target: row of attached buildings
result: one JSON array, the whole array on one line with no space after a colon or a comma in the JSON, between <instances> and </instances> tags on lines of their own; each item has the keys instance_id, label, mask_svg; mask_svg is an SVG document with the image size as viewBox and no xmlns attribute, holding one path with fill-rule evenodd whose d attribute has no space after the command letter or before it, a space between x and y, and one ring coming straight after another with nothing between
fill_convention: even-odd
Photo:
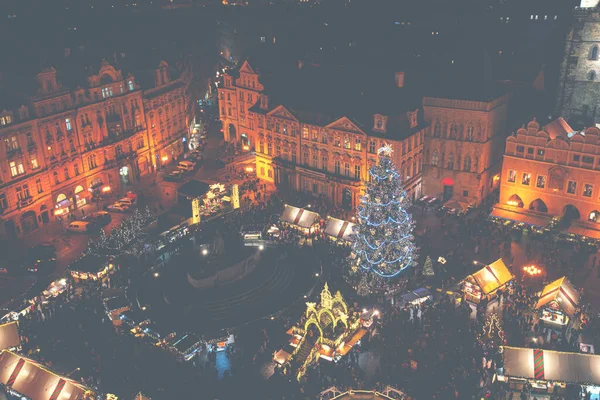
<instances>
[{"instance_id":1,"label":"row of attached buildings","mask_svg":"<svg viewBox=\"0 0 600 400\"><path fill-rule=\"evenodd\" d=\"M193 102L190 97L191 70L186 62L171 67L164 61L152 66L148 74L148 84L143 87L133 74L123 72L104 60L94 71L88 70L85 81L71 88L62 85L54 68L46 68L36 76L37 92L31 96L18 108L0 110L0 202L1 234L6 237L17 237L32 231L54 219L63 218L106 192L118 192L181 154L193 120Z\"/></svg>"},{"instance_id":2,"label":"row of attached buildings","mask_svg":"<svg viewBox=\"0 0 600 400\"><path fill-rule=\"evenodd\" d=\"M220 116L226 141L239 143L246 149L256 150L256 176L279 186L320 196L349 210L356 207L362 194L370 165L376 162L377 150L385 144L392 145L394 160L400 171L406 190L413 199L426 195L446 200L461 196L473 204L479 204L494 186L498 184L510 94L501 92L493 98L464 100L439 97L425 97L414 102L401 102L392 113L388 104L379 111L375 105L371 112L362 112L331 114L287 105L286 101L278 101L262 83L260 76L246 60L236 74L224 75L219 88ZM405 96L404 75L400 72L388 79L394 95ZM294 93L289 93L289 98L293 99Z\"/></svg>"}]
</instances>

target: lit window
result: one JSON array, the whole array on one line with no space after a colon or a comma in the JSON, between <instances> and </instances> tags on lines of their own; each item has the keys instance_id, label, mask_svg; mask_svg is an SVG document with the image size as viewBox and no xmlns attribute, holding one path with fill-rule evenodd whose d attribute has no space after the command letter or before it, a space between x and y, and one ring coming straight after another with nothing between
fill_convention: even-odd
<instances>
[{"instance_id":1,"label":"lit window","mask_svg":"<svg viewBox=\"0 0 600 400\"><path fill-rule=\"evenodd\" d=\"M536 187L539 188L545 188L546 182L546 177L541 175L538 175L536 183Z\"/></svg>"},{"instance_id":2,"label":"lit window","mask_svg":"<svg viewBox=\"0 0 600 400\"><path fill-rule=\"evenodd\" d=\"M344 139L344 148L346 149L350 149L351 147L350 138L347 136L345 136Z\"/></svg>"},{"instance_id":3,"label":"lit window","mask_svg":"<svg viewBox=\"0 0 600 400\"><path fill-rule=\"evenodd\" d=\"M358 180L361 179L361 166L359 165L355 165L354 172L354 178Z\"/></svg>"},{"instance_id":4,"label":"lit window","mask_svg":"<svg viewBox=\"0 0 600 400\"><path fill-rule=\"evenodd\" d=\"M134 88L134 84L132 80L129 80L128 83L128 87L130 91L132 91L136 88Z\"/></svg>"},{"instance_id":5,"label":"lit window","mask_svg":"<svg viewBox=\"0 0 600 400\"><path fill-rule=\"evenodd\" d=\"M65 120L66 128L69 132L72 129L71 120L70 118L66 118Z\"/></svg>"},{"instance_id":6,"label":"lit window","mask_svg":"<svg viewBox=\"0 0 600 400\"><path fill-rule=\"evenodd\" d=\"M360 151L361 149L361 140L360 138L356 138L355 141L355 149L356 151Z\"/></svg>"},{"instance_id":7,"label":"lit window","mask_svg":"<svg viewBox=\"0 0 600 400\"><path fill-rule=\"evenodd\" d=\"M592 197L593 187L593 185L589 184L584 184L584 189L582 195L585 197Z\"/></svg>"},{"instance_id":8,"label":"lit window","mask_svg":"<svg viewBox=\"0 0 600 400\"><path fill-rule=\"evenodd\" d=\"M576 194L577 182L573 181L568 181L567 192L569 194Z\"/></svg>"},{"instance_id":9,"label":"lit window","mask_svg":"<svg viewBox=\"0 0 600 400\"><path fill-rule=\"evenodd\" d=\"M523 173L522 180L522 185L526 185L528 186L530 185L531 175L530 173Z\"/></svg>"},{"instance_id":10,"label":"lit window","mask_svg":"<svg viewBox=\"0 0 600 400\"><path fill-rule=\"evenodd\" d=\"M37 169L39 166L36 155L31 155L30 158L32 169Z\"/></svg>"}]
</instances>

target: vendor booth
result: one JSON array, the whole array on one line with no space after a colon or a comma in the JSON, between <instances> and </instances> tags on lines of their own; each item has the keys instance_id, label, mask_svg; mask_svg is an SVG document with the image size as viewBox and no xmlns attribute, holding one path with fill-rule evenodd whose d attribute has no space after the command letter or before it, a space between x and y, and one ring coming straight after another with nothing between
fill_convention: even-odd
<instances>
[{"instance_id":1,"label":"vendor booth","mask_svg":"<svg viewBox=\"0 0 600 400\"><path fill-rule=\"evenodd\" d=\"M110 257L91 254L87 254L72 262L68 267L70 273L73 278L78 280L85 281L91 280L93 281L102 280L110 274L114 273L115 267L114 260Z\"/></svg>"},{"instance_id":2,"label":"vendor booth","mask_svg":"<svg viewBox=\"0 0 600 400\"><path fill-rule=\"evenodd\" d=\"M420 288L402 295L397 301L399 306L402 307L411 306L415 306L423 303L429 300L432 300L433 298L430 291L425 288Z\"/></svg>"},{"instance_id":3,"label":"vendor booth","mask_svg":"<svg viewBox=\"0 0 600 400\"><path fill-rule=\"evenodd\" d=\"M576 313L579 302L579 294L566 277L563 277L545 286L536 305L536 309L541 311L540 320L549 325L562 328L566 326Z\"/></svg>"},{"instance_id":4,"label":"vendor booth","mask_svg":"<svg viewBox=\"0 0 600 400\"><path fill-rule=\"evenodd\" d=\"M325 228L325 232L331 240L340 242L345 243L350 243L352 240L352 236L354 232L354 224L350 222L328 216Z\"/></svg>"},{"instance_id":5,"label":"vendor booth","mask_svg":"<svg viewBox=\"0 0 600 400\"><path fill-rule=\"evenodd\" d=\"M285 205L284 211L280 219L283 224L300 231L307 235L313 234L318 230L320 217L317 213L300 208L288 205Z\"/></svg>"},{"instance_id":6,"label":"vendor booth","mask_svg":"<svg viewBox=\"0 0 600 400\"><path fill-rule=\"evenodd\" d=\"M103 304L107 315L112 322L116 326L120 326L123 321L120 317L121 314L130 310L130 305L128 300L123 292L119 290L119 291L112 290L107 294L103 294Z\"/></svg>"},{"instance_id":7,"label":"vendor booth","mask_svg":"<svg viewBox=\"0 0 600 400\"><path fill-rule=\"evenodd\" d=\"M18 326L17 322L8 322L0 325L0 350L8 349L11 350L16 349L20 347L20 336L18 330Z\"/></svg>"},{"instance_id":8,"label":"vendor booth","mask_svg":"<svg viewBox=\"0 0 600 400\"><path fill-rule=\"evenodd\" d=\"M187 333L183 334L176 334L163 341L163 345L178 359L184 361L188 361L192 359L196 353L200 351L202 347L202 341L199 337L192 333Z\"/></svg>"},{"instance_id":9,"label":"vendor booth","mask_svg":"<svg viewBox=\"0 0 600 400\"><path fill-rule=\"evenodd\" d=\"M4 390L10 395L23 400L53 400L57 399L64 400L90 400L98 398L98 394L94 393L92 390L69 378L64 376L60 376L50 371L44 366L32 360L5 350L0 353L0 389Z\"/></svg>"},{"instance_id":10,"label":"vendor booth","mask_svg":"<svg viewBox=\"0 0 600 400\"><path fill-rule=\"evenodd\" d=\"M565 394L568 384L581 384L583 389L592 393L592 399L597 399L600 391L600 356L527 348L503 347L503 367L498 368L497 381L506 385L512 390L521 390L527 383L532 386L532 391L539 393L553 393L556 385L558 394ZM584 398L580 392L575 398Z\"/></svg>"},{"instance_id":11,"label":"vendor booth","mask_svg":"<svg viewBox=\"0 0 600 400\"><path fill-rule=\"evenodd\" d=\"M505 287L514 277L500 258L465 279L463 289L466 300L471 302L478 303L483 299L491 300L496 295L497 291Z\"/></svg>"}]
</instances>

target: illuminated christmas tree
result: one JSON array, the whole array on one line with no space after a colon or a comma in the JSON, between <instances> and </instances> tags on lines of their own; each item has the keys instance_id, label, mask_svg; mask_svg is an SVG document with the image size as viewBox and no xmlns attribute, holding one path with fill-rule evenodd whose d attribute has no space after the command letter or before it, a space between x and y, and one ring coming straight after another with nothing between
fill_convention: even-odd
<instances>
[{"instance_id":1,"label":"illuminated christmas tree","mask_svg":"<svg viewBox=\"0 0 600 400\"><path fill-rule=\"evenodd\" d=\"M378 150L379 162L370 169L370 181L367 185L366 193L361 199L361 204L358 209L358 223L355 228L353 250L351 261L351 273L360 275L360 292L388 292L395 289L395 285L400 284L400 272L415 264L417 256L417 249L414 243L413 229L414 225L411 214L407 212L410 202L407 193L402 189L401 178L392 161L391 156L392 150L389 145Z\"/></svg>"},{"instance_id":2,"label":"illuminated christmas tree","mask_svg":"<svg viewBox=\"0 0 600 400\"><path fill-rule=\"evenodd\" d=\"M433 262L430 257L431 256L427 256L423 266L422 274L425 276L431 276L435 275L434 269L433 266Z\"/></svg>"}]
</instances>

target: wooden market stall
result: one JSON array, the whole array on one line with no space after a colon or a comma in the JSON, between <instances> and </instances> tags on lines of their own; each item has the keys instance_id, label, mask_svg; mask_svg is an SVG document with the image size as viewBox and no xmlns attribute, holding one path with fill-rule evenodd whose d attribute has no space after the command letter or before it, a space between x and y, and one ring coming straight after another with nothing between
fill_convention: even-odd
<instances>
[{"instance_id":1,"label":"wooden market stall","mask_svg":"<svg viewBox=\"0 0 600 400\"><path fill-rule=\"evenodd\" d=\"M526 348L509 347L505 346L502 353L503 361L503 367L497 377L498 382L506 385L513 390L521 390L527 384L531 385L533 391L539 393L551 393L555 390L560 394L564 394L568 384L580 384L585 389L597 396L600 391L600 355L594 355Z\"/></svg>"},{"instance_id":2,"label":"wooden market stall","mask_svg":"<svg viewBox=\"0 0 600 400\"><path fill-rule=\"evenodd\" d=\"M349 243L352 241L352 235L354 232L354 228L355 224L350 222L335 218L331 217L327 217L325 228L325 234L329 237L334 241Z\"/></svg>"},{"instance_id":3,"label":"wooden market stall","mask_svg":"<svg viewBox=\"0 0 600 400\"><path fill-rule=\"evenodd\" d=\"M494 297L498 291L507 285L514 277L505 265L501 258L488 265L465 279L463 290L467 301L478 303L483 299L490 299Z\"/></svg>"},{"instance_id":4,"label":"wooden market stall","mask_svg":"<svg viewBox=\"0 0 600 400\"><path fill-rule=\"evenodd\" d=\"M288 205L284 205L286 206L280 219L283 224L298 230L307 235L313 234L314 232L318 230L320 217L317 213L300 208Z\"/></svg>"},{"instance_id":5,"label":"wooden market stall","mask_svg":"<svg viewBox=\"0 0 600 400\"><path fill-rule=\"evenodd\" d=\"M577 308L579 304L579 294L566 277L563 277L545 286L536 305L536 309L540 310L541 314L540 319L546 324L561 327L565 327L577 312Z\"/></svg>"},{"instance_id":6,"label":"wooden market stall","mask_svg":"<svg viewBox=\"0 0 600 400\"><path fill-rule=\"evenodd\" d=\"M15 349L20 347L20 336L18 330L18 325L16 321L0 324L0 350L7 349Z\"/></svg>"}]
</instances>

